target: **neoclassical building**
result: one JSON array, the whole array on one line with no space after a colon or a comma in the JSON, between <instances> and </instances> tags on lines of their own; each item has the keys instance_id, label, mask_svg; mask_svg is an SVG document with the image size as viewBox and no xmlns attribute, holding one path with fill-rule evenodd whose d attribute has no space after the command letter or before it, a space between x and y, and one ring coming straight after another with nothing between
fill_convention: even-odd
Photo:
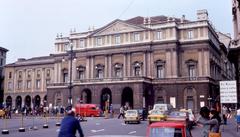
<instances>
[{"instance_id":1,"label":"neoclassical building","mask_svg":"<svg viewBox=\"0 0 240 137\"><path fill-rule=\"evenodd\" d=\"M14 63L6 66L5 99L8 104L13 106L34 105L46 102L51 106L65 106L68 104L69 90L71 89L72 100L73 104L78 102L99 104L101 108L105 107L106 96L114 109L118 109L122 105L128 105L133 108L148 108L152 107L154 103L170 103L177 108L190 108L197 112L202 105L213 105L219 101L219 81L231 79L235 77L233 73L235 70L233 65L228 61L227 54L231 39L228 35L215 31L208 19L208 14L206 10L199 10L195 21L186 20L184 15L180 18L162 16L148 17L136 17L126 20L121 20L117 19L102 27L97 29L90 29L85 32L79 32L71 31L69 35L65 37L58 35L55 42L55 53L45 57L39 57L25 60L21 59ZM73 46L73 50L69 50L69 45Z\"/></svg>"},{"instance_id":2,"label":"neoclassical building","mask_svg":"<svg viewBox=\"0 0 240 137\"><path fill-rule=\"evenodd\" d=\"M239 0L232 0L232 7L233 23L234 34L234 38L231 45L229 55L228 55L231 61L235 63L234 64L236 69L236 77L238 88L237 87L238 103L240 99L240 5ZM239 107L239 104L238 105Z\"/></svg>"}]
</instances>

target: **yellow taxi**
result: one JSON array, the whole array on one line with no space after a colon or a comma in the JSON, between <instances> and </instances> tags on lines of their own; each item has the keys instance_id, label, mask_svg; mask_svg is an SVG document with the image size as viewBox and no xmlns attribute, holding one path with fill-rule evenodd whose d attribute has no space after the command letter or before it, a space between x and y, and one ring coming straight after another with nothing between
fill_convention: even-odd
<instances>
[{"instance_id":1,"label":"yellow taxi","mask_svg":"<svg viewBox=\"0 0 240 137\"><path fill-rule=\"evenodd\" d=\"M5 111L1 109L0 110L0 117L4 117L5 113Z\"/></svg>"},{"instance_id":2,"label":"yellow taxi","mask_svg":"<svg viewBox=\"0 0 240 137\"><path fill-rule=\"evenodd\" d=\"M125 124L132 122L135 122L139 124L140 122L140 116L138 110L127 110L125 113L125 119L124 120Z\"/></svg>"},{"instance_id":3,"label":"yellow taxi","mask_svg":"<svg viewBox=\"0 0 240 137\"><path fill-rule=\"evenodd\" d=\"M167 117L167 114L165 112L158 109L154 109L156 110L151 110L151 112L148 116L149 125L150 124L154 122L165 121Z\"/></svg>"}]
</instances>

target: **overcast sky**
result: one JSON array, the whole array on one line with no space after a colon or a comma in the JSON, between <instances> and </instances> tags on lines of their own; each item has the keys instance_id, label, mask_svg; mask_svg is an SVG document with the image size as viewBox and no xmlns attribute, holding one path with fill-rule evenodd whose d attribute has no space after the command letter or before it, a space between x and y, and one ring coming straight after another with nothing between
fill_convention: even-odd
<instances>
[{"instance_id":1,"label":"overcast sky","mask_svg":"<svg viewBox=\"0 0 240 137\"><path fill-rule=\"evenodd\" d=\"M118 18L123 20L137 16L152 16L163 15L176 17L180 17L184 14L188 20L196 20L196 11L199 9L208 9L209 17L216 29L224 33L229 33L233 34L232 25L231 0L0 0L0 46L8 49L9 51L7 55L7 63L13 63L19 58L29 58L39 56L46 56L54 52L54 40L56 37L57 33L61 33L65 36L68 36L71 28L76 28L77 32L87 31L89 26L95 26L95 28L101 27Z\"/></svg>"}]
</instances>

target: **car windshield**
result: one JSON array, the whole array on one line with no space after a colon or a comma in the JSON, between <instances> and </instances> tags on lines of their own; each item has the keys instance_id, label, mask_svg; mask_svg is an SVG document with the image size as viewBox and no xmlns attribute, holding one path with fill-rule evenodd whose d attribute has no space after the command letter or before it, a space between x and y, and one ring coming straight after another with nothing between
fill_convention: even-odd
<instances>
[{"instance_id":1,"label":"car windshield","mask_svg":"<svg viewBox=\"0 0 240 137\"><path fill-rule=\"evenodd\" d=\"M164 114L163 111L157 110L152 110L151 114L159 114L157 115L161 114Z\"/></svg>"},{"instance_id":2,"label":"car windshield","mask_svg":"<svg viewBox=\"0 0 240 137\"><path fill-rule=\"evenodd\" d=\"M186 117L187 116L185 112L172 112L171 111L170 116L175 116Z\"/></svg>"},{"instance_id":3,"label":"car windshield","mask_svg":"<svg viewBox=\"0 0 240 137\"><path fill-rule=\"evenodd\" d=\"M154 109L162 110L160 111L165 111L165 106L161 105L156 105L155 104Z\"/></svg>"},{"instance_id":4,"label":"car windshield","mask_svg":"<svg viewBox=\"0 0 240 137\"><path fill-rule=\"evenodd\" d=\"M132 110L129 111L129 110L125 113L132 115L133 114L137 114L137 111L132 111L134 110L130 111Z\"/></svg>"},{"instance_id":5,"label":"car windshield","mask_svg":"<svg viewBox=\"0 0 240 137\"><path fill-rule=\"evenodd\" d=\"M151 128L150 132L150 136L148 137L183 137L182 134L182 130L179 128L169 128L163 127L165 128Z\"/></svg>"}]
</instances>

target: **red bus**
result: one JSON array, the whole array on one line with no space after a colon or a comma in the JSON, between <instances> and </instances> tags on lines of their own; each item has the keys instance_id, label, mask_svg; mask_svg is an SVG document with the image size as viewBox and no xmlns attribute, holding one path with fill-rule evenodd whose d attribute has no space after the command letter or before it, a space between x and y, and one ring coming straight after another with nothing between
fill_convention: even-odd
<instances>
[{"instance_id":1,"label":"red bus","mask_svg":"<svg viewBox=\"0 0 240 137\"><path fill-rule=\"evenodd\" d=\"M76 115L80 114L80 116L87 117L99 117L101 112L101 111L97 106L96 104L77 104L75 105Z\"/></svg>"}]
</instances>

